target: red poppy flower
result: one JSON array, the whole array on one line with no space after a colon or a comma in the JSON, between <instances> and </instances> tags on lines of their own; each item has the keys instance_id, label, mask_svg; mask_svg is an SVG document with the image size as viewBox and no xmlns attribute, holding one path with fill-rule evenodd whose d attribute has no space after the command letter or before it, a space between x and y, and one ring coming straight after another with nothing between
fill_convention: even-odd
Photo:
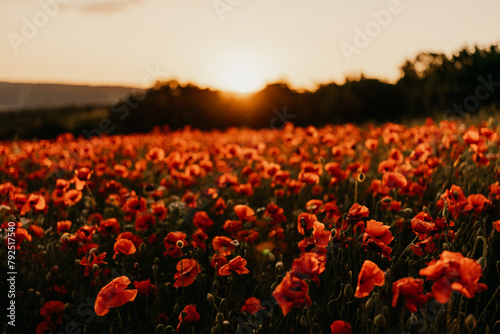
<instances>
[{"instance_id":1,"label":"red poppy flower","mask_svg":"<svg viewBox=\"0 0 500 334\"><path fill-rule=\"evenodd\" d=\"M214 207L214 213L217 215L222 215L227 206L223 198L221 197L219 197L216 201Z\"/></svg>"},{"instance_id":2,"label":"red poppy flower","mask_svg":"<svg viewBox=\"0 0 500 334\"><path fill-rule=\"evenodd\" d=\"M481 194L472 194L474 195L469 195L467 198L467 204L462 208L466 211L471 211L473 210L476 214L480 214L483 210L486 205L489 205L493 203L483 195Z\"/></svg>"},{"instance_id":3,"label":"red poppy flower","mask_svg":"<svg viewBox=\"0 0 500 334\"><path fill-rule=\"evenodd\" d=\"M358 221L368 217L369 215L369 209L365 206L363 206L357 203L354 203L349 210L346 220L351 224L358 222Z\"/></svg>"},{"instance_id":4,"label":"red poppy flower","mask_svg":"<svg viewBox=\"0 0 500 334\"><path fill-rule=\"evenodd\" d=\"M403 188L408 184L407 180L404 175L398 172L387 172L383 174L382 182L382 186L392 188Z\"/></svg>"},{"instance_id":5,"label":"red poppy flower","mask_svg":"<svg viewBox=\"0 0 500 334\"><path fill-rule=\"evenodd\" d=\"M67 220L63 221L61 221L57 222L57 232L60 233L65 232L70 230L72 223L71 221Z\"/></svg>"},{"instance_id":6,"label":"red poppy flower","mask_svg":"<svg viewBox=\"0 0 500 334\"><path fill-rule=\"evenodd\" d=\"M103 316L108 313L110 308L115 308L121 306L130 301L133 301L136 297L138 291L135 289L126 289L131 282L126 276L121 276L114 279L100 290L96 298L94 307L95 313L99 316Z\"/></svg>"},{"instance_id":7,"label":"red poppy flower","mask_svg":"<svg viewBox=\"0 0 500 334\"><path fill-rule=\"evenodd\" d=\"M247 299L241 309L241 312L246 312L250 314L254 314L258 312L264 308L261 305L261 301L258 299L254 297L251 297Z\"/></svg>"},{"instance_id":8,"label":"red poppy flower","mask_svg":"<svg viewBox=\"0 0 500 334\"><path fill-rule=\"evenodd\" d=\"M241 256L237 256L221 267L218 272L218 275L222 276L226 276L232 274L232 273L236 273L239 275L245 274L249 273L249 271L245 266L248 262L243 258Z\"/></svg>"},{"instance_id":9,"label":"red poppy flower","mask_svg":"<svg viewBox=\"0 0 500 334\"><path fill-rule=\"evenodd\" d=\"M155 225L156 221L155 217L153 214L147 213L142 213L144 214L139 214L136 218L135 223L135 227L136 231L146 231L148 230Z\"/></svg>"},{"instance_id":10,"label":"red poppy flower","mask_svg":"<svg viewBox=\"0 0 500 334\"><path fill-rule=\"evenodd\" d=\"M206 250L206 246L205 241L206 240L208 239L208 235L201 230L202 229L197 229L191 236L192 239L191 244L193 247L197 247L203 250Z\"/></svg>"},{"instance_id":11,"label":"red poppy flower","mask_svg":"<svg viewBox=\"0 0 500 334\"><path fill-rule=\"evenodd\" d=\"M412 277L407 277L397 281L393 283L393 287L392 292L393 292L392 307L396 306L399 296L403 297L406 302L406 306L411 313L415 313L418 309L418 307L425 305L431 295L430 293L424 294L423 291L423 283L424 283L422 279L416 279Z\"/></svg>"},{"instance_id":12,"label":"red poppy flower","mask_svg":"<svg viewBox=\"0 0 500 334\"><path fill-rule=\"evenodd\" d=\"M86 183L90 178L93 172L92 170L91 170L87 167L83 167L74 171L75 175L75 177L71 180L72 184L74 181L76 190L82 190L84 187Z\"/></svg>"},{"instance_id":13,"label":"red poppy flower","mask_svg":"<svg viewBox=\"0 0 500 334\"><path fill-rule=\"evenodd\" d=\"M40 310L40 314L45 318L45 320L53 322L57 324L61 324L63 320L63 314L65 306L65 303L64 303L60 301L47 301Z\"/></svg>"},{"instance_id":14,"label":"red poppy flower","mask_svg":"<svg viewBox=\"0 0 500 334\"><path fill-rule=\"evenodd\" d=\"M164 243L166 250L163 254L170 256L174 258L178 258L182 256L183 252L182 251L182 247L179 247L179 245L178 241L181 241L183 246L187 246L188 244L186 238L186 234L182 232L178 231L174 232L172 232L168 233L164 240Z\"/></svg>"},{"instance_id":15,"label":"red poppy flower","mask_svg":"<svg viewBox=\"0 0 500 334\"><path fill-rule=\"evenodd\" d=\"M351 334L351 328L350 324L345 322L346 321L338 320L333 322L330 328L331 328L331 334Z\"/></svg>"},{"instance_id":16,"label":"red poppy flower","mask_svg":"<svg viewBox=\"0 0 500 334\"><path fill-rule=\"evenodd\" d=\"M96 255L96 252L92 252L90 256L85 256L80 260L79 264L85 266L85 276L89 276L91 271L93 270L93 265L99 265L106 264L108 263L103 261L106 255L106 251L99 255ZM94 276L98 276L100 269L94 272ZM92 258L93 259L89 262L90 258Z\"/></svg>"},{"instance_id":17,"label":"red poppy flower","mask_svg":"<svg viewBox=\"0 0 500 334\"><path fill-rule=\"evenodd\" d=\"M157 291L155 286L152 284L151 283L150 279L143 281L135 281L133 284L140 294L144 294L147 298L149 295L150 294L156 294Z\"/></svg>"},{"instance_id":18,"label":"red poppy flower","mask_svg":"<svg viewBox=\"0 0 500 334\"><path fill-rule=\"evenodd\" d=\"M217 273L219 269L228 262L226 256L219 254L221 253L217 253L215 254L214 254L211 260L211 266L215 269L217 269Z\"/></svg>"},{"instance_id":19,"label":"red poppy flower","mask_svg":"<svg viewBox=\"0 0 500 334\"><path fill-rule=\"evenodd\" d=\"M37 326L35 332L35 334L45 334L54 333L56 330L56 323L55 325L52 321L42 320Z\"/></svg>"},{"instance_id":20,"label":"red poppy flower","mask_svg":"<svg viewBox=\"0 0 500 334\"><path fill-rule=\"evenodd\" d=\"M230 238L223 236L217 236L212 239L212 244L214 251L218 252L222 255L226 256L231 255L231 254L236 248L235 244L233 242Z\"/></svg>"},{"instance_id":21,"label":"red poppy flower","mask_svg":"<svg viewBox=\"0 0 500 334\"><path fill-rule=\"evenodd\" d=\"M46 207L46 202L44 197L40 195L34 194L30 194L30 195L21 209L20 215L22 216L26 214L28 212L32 210L43 211Z\"/></svg>"},{"instance_id":22,"label":"red poppy flower","mask_svg":"<svg viewBox=\"0 0 500 334\"><path fill-rule=\"evenodd\" d=\"M67 206L72 206L79 202L82 199L83 195L81 191L74 189L69 189L64 195L64 204Z\"/></svg>"},{"instance_id":23,"label":"red poppy flower","mask_svg":"<svg viewBox=\"0 0 500 334\"><path fill-rule=\"evenodd\" d=\"M196 309L196 305L187 305L181 312L178 317L179 323L177 327L177 331L179 331L181 325L186 325L188 326L196 324L199 320L200 316Z\"/></svg>"},{"instance_id":24,"label":"red poppy flower","mask_svg":"<svg viewBox=\"0 0 500 334\"><path fill-rule=\"evenodd\" d=\"M500 220L496 220L498 221L493 222L493 227L496 231L500 232Z\"/></svg>"},{"instance_id":25,"label":"red poppy flower","mask_svg":"<svg viewBox=\"0 0 500 334\"><path fill-rule=\"evenodd\" d=\"M365 240L366 237L369 237L373 239L378 242L381 242L386 245L390 244L394 238L390 230L390 226L385 225L381 222L374 220L370 220L366 222L366 226L363 239Z\"/></svg>"},{"instance_id":26,"label":"red poppy flower","mask_svg":"<svg viewBox=\"0 0 500 334\"><path fill-rule=\"evenodd\" d=\"M427 267L420 270L419 275L426 276L428 280L433 280L432 294L437 301L443 304L449 300L452 290L458 291L468 298L473 298L476 292L480 292L487 289L487 284L477 283L482 276L482 268L480 264L473 260L462 256L462 254L457 252L444 251L440 255L440 259L431 261Z\"/></svg>"},{"instance_id":27,"label":"red poppy flower","mask_svg":"<svg viewBox=\"0 0 500 334\"><path fill-rule=\"evenodd\" d=\"M115 259L117 254L121 254L128 255L134 254L136 252L136 248L133 242L127 239L120 239L115 242L114 247L114 252L113 259Z\"/></svg>"},{"instance_id":28,"label":"red poppy flower","mask_svg":"<svg viewBox=\"0 0 500 334\"><path fill-rule=\"evenodd\" d=\"M149 160L156 162L161 161L163 161L165 158L165 152L162 148L154 147L153 149L152 147L146 155L146 159Z\"/></svg>"},{"instance_id":29,"label":"red poppy flower","mask_svg":"<svg viewBox=\"0 0 500 334\"><path fill-rule=\"evenodd\" d=\"M358 276L358 282L356 290L354 296L357 298L362 298L368 296L375 286L382 286L385 281L385 277L383 271L374 263L368 260L365 260Z\"/></svg>"},{"instance_id":30,"label":"red poppy flower","mask_svg":"<svg viewBox=\"0 0 500 334\"><path fill-rule=\"evenodd\" d=\"M208 216L208 214L204 211L199 211L194 214L193 219L193 223L196 227L201 229L203 232L207 232L211 230L214 223Z\"/></svg>"},{"instance_id":31,"label":"red poppy flower","mask_svg":"<svg viewBox=\"0 0 500 334\"><path fill-rule=\"evenodd\" d=\"M436 226L433 219L426 213L422 211L422 212L418 213L411 221L411 225L414 232L416 234L422 239L425 239L429 234L435 230L436 230Z\"/></svg>"},{"instance_id":32,"label":"red poppy flower","mask_svg":"<svg viewBox=\"0 0 500 334\"><path fill-rule=\"evenodd\" d=\"M319 286L319 279L317 275L322 273L325 269L325 263L319 260L319 256L315 253L302 253L299 258L295 259L292 264L292 273L298 277L303 279L308 278L312 279Z\"/></svg>"},{"instance_id":33,"label":"red poppy flower","mask_svg":"<svg viewBox=\"0 0 500 334\"><path fill-rule=\"evenodd\" d=\"M241 220L245 220L251 222L252 222L256 219L254 210L249 207L245 205L235 205L234 210L240 221Z\"/></svg>"},{"instance_id":34,"label":"red poppy flower","mask_svg":"<svg viewBox=\"0 0 500 334\"><path fill-rule=\"evenodd\" d=\"M116 218L111 218L104 220L99 223L98 231L101 235L105 236L113 234L119 234L121 226Z\"/></svg>"},{"instance_id":35,"label":"red poppy flower","mask_svg":"<svg viewBox=\"0 0 500 334\"><path fill-rule=\"evenodd\" d=\"M305 235L305 232L309 230L309 229L313 229L314 225L314 224L317 220L317 219L316 215L307 213L302 213L298 216L297 221L297 228L300 234Z\"/></svg>"},{"instance_id":36,"label":"red poppy flower","mask_svg":"<svg viewBox=\"0 0 500 334\"><path fill-rule=\"evenodd\" d=\"M38 238L43 238L45 232L43 228L37 225L33 224L32 223L29 227L29 232L30 230L31 234Z\"/></svg>"},{"instance_id":37,"label":"red poppy flower","mask_svg":"<svg viewBox=\"0 0 500 334\"><path fill-rule=\"evenodd\" d=\"M276 299L282 310L284 317L294 308L303 308L304 305L311 306L312 302L310 298L307 293L309 288L306 282L293 274L292 272L287 272L286 276L283 279L279 285L278 285L273 293L274 298Z\"/></svg>"},{"instance_id":38,"label":"red poppy flower","mask_svg":"<svg viewBox=\"0 0 500 334\"><path fill-rule=\"evenodd\" d=\"M176 267L177 273L173 276L176 280L173 287L186 287L190 285L194 282L195 278L201 270L199 266L197 261L193 259L183 259L179 261Z\"/></svg>"}]
</instances>

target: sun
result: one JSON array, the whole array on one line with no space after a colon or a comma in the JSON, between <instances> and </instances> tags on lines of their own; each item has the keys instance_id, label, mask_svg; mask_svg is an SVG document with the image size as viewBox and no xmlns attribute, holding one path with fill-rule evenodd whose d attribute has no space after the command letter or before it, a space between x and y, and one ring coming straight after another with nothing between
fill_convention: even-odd
<instances>
[{"instance_id":1,"label":"sun","mask_svg":"<svg viewBox=\"0 0 500 334\"><path fill-rule=\"evenodd\" d=\"M248 63L247 64L239 63L233 63L231 64L227 64L224 75L222 83L223 89L233 92L244 93L250 93L255 92L262 88L264 84L263 80L257 68Z\"/></svg>"}]
</instances>

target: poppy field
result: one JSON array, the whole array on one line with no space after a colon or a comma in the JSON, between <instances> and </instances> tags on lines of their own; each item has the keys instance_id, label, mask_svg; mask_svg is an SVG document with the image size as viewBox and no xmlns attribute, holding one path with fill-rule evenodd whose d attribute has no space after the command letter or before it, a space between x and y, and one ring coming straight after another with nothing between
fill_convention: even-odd
<instances>
[{"instance_id":1,"label":"poppy field","mask_svg":"<svg viewBox=\"0 0 500 334\"><path fill-rule=\"evenodd\" d=\"M500 125L493 119L476 124L427 119L423 124L411 126L389 123L379 126L332 125L302 128L287 124L281 129L236 129L201 131L189 128L173 131L159 127L150 133L87 138L63 134L52 140L0 142L0 211L3 246L1 253L3 310L8 310L2 320L4 333L364 333L499 333L500 217Z\"/></svg>"}]
</instances>

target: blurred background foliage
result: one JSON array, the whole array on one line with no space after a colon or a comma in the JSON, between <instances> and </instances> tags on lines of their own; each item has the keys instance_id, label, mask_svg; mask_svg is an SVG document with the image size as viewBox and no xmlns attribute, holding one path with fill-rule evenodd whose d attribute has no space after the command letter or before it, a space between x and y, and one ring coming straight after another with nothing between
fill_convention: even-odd
<instances>
[{"instance_id":1,"label":"blurred background foliage","mask_svg":"<svg viewBox=\"0 0 500 334\"><path fill-rule=\"evenodd\" d=\"M254 128L281 127L284 121L291 121L298 126L314 125L319 126L329 123L405 122L413 119L431 116L438 120L445 118L470 116L482 109L498 110L500 105L500 52L497 44L485 49L477 47L473 50L463 49L450 57L437 53L420 53L412 60L407 60L401 67L401 78L394 84L363 76L346 78L346 82L342 85L331 83L321 85L314 91L295 91L284 82L270 84L255 94L226 93L198 87L192 84L180 85L177 81L157 82L154 87L139 95L132 95L113 106L95 106L42 109L0 113L0 139L25 138L51 138L65 132L86 136L150 131L155 126L166 126L172 130L181 128L188 125L198 129L224 128L235 126L244 126ZM469 104L468 110L457 111L456 105L463 105L466 100ZM482 84L479 94L476 88ZM489 82L488 87L484 87L484 82Z\"/></svg>"}]
</instances>

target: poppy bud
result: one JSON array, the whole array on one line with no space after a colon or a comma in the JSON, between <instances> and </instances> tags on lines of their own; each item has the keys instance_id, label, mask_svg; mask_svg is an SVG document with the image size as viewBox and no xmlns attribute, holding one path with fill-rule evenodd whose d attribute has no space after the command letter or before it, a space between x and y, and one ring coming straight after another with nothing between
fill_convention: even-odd
<instances>
[{"instance_id":1,"label":"poppy bud","mask_svg":"<svg viewBox=\"0 0 500 334\"><path fill-rule=\"evenodd\" d=\"M92 266L92 270L94 273L98 271L99 269L99 265L97 264L93 264Z\"/></svg>"},{"instance_id":2,"label":"poppy bud","mask_svg":"<svg viewBox=\"0 0 500 334\"><path fill-rule=\"evenodd\" d=\"M374 324L378 327L384 327L386 323L385 318L382 314L378 314L374 319Z\"/></svg>"},{"instance_id":3,"label":"poppy bud","mask_svg":"<svg viewBox=\"0 0 500 334\"><path fill-rule=\"evenodd\" d=\"M41 297L43 298L40 298L40 305L43 306L44 305L46 301L45 297Z\"/></svg>"},{"instance_id":4,"label":"poppy bud","mask_svg":"<svg viewBox=\"0 0 500 334\"><path fill-rule=\"evenodd\" d=\"M270 251L267 255L270 262L274 262L276 259L273 253L271 252Z\"/></svg>"},{"instance_id":5,"label":"poppy bud","mask_svg":"<svg viewBox=\"0 0 500 334\"><path fill-rule=\"evenodd\" d=\"M469 333L472 332L475 328L477 324L477 322L473 314L469 314L465 320L465 325L469 332Z\"/></svg>"},{"instance_id":6,"label":"poppy bud","mask_svg":"<svg viewBox=\"0 0 500 334\"><path fill-rule=\"evenodd\" d=\"M484 257L480 257L477 261L481 266L483 270L484 270L487 264L487 262L485 258Z\"/></svg>"},{"instance_id":7,"label":"poppy bud","mask_svg":"<svg viewBox=\"0 0 500 334\"><path fill-rule=\"evenodd\" d=\"M147 247L145 243L144 242L140 244L139 250L142 254L143 253L146 251L146 247Z\"/></svg>"},{"instance_id":8,"label":"poppy bud","mask_svg":"<svg viewBox=\"0 0 500 334\"><path fill-rule=\"evenodd\" d=\"M217 312L216 319L216 323L218 324L222 324L224 320L224 318L223 314L219 312L218 314Z\"/></svg>"},{"instance_id":9,"label":"poppy bud","mask_svg":"<svg viewBox=\"0 0 500 334\"><path fill-rule=\"evenodd\" d=\"M447 207L446 206L443 210L442 216L445 218L448 218L449 214L449 211Z\"/></svg>"},{"instance_id":10,"label":"poppy bud","mask_svg":"<svg viewBox=\"0 0 500 334\"><path fill-rule=\"evenodd\" d=\"M305 316L302 316L300 319L300 325L305 328L307 327L307 320Z\"/></svg>"},{"instance_id":11,"label":"poppy bud","mask_svg":"<svg viewBox=\"0 0 500 334\"><path fill-rule=\"evenodd\" d=\"M35 294L37 298L40 298L41 296L40 292L38 291L36 291Z\"/></svg>"},{"instance_id":12,"label":"poppy bud","mask_svg":"<svg viewBox=\"0 0 500 334\"><path fill-rule=\"evenodd\" d=\"M48 272L46 276L46 280L49 281L51 281L53 277L52 273L50 272Z\"/></svg>"},{"instance_id":13,"label":"poppy bud","mask_svg":"<svg viewBox=\"0 0 500 334\"><path fill-rule=\"evenodd\" d=\"M373 308L375 303L373 299L374 298L370 298L366 301L365 306L367 310L367 312L370 312L372 308Z\"/></svg>"},{"instance_id":14,"label":"poppy bud","mask_svg":"<svg viewBox=\"0 0 500 334\"><path fill-rule=\"evenodd\" d=\"M404 213L408 215L412 215L413 214L413 210L410 208L405 208L403 211Z\"/></svg>"},{"instance_id":15,"label":"poppy bud","mask_svg":"<svg viewBox=\"0 0 500 334\"><path fill-rule=\"evenodd\" d=\"M382 202L387 204L391 202L392 202L393 199L389 197L386 197L381 200Z\"/></svg>"},{"instance_id":16,"label":"poppy bud","mask_svg":"<svg viewBox=\"0 0 500 334\"><path fill-rule=\"evenodd\" d=\"M343 292L345 297L349 299L350 298L353 296L353 289L351 284L347 284L345 287Z\"/></svg>"},{"instance_id":17,"label":"poppy bud","mask_svg":"<svg viewBox=\"0 0 500 334\"><path fill-rule=\"evenodd\" d=\"M157 256L154 260L154 264L157 264L157 266L160 262L160 260Z\"/></svg>"},{"instance_id":18,"label":"poppy bud","mask_svg":"<svg viewBox=\"0 0 500 334\"><path fill-rule=\"evenodd\" d=\"M224 320L223 324L223 328L226 333L229 333L231 328L230 327L230 322L228 320Z\"/></svg>"},{"instance_id":19,"label":"poppy bud","mask_svg":"<svg viewBox=\"0 0 500 334\"><path fill-rule=\"evenodd\" d=\"M445 250L449 251L450 249L450 245L448 243L444 243L443 246L443 250Z\"/></svg>"},{"instance_id":20,"label":"poppy bud","mask_svg":"<svg viewBox=\"0 0 500 334\"><path fill-rule=\"evenodd\" d=\"M331 240L335 238L337 234L337 231L334 227L331 231L331 236L330 234L329 240Z\"/></svg>"},{"instance_id":21,"label":"poppy bud","mask_svg":"<svg viewBox=\"0 0 500 334\"><path fill-rule=\"evenodd\" d=\"M282 262L280 261L278 262L277 262L275 266L276 270L277 275L278 274L281 274L283 272L284 268L284 266Z\"/></svg>"},{"instance_id":22,"label":"poppy bud","mask_svg":"<svg viewBox=\"0 0 500 334\"><path fill-rule=\"evenodd\" d=\"M174 314L178 313L180 310L180 306L177 302L174 306L173 311ZM186 316L184 315L182 318L183 318Z\"/></svg>"},{"instance_id":23,"label":"poppy bud","mask_svg":"<svg viewBox=\"0 0 500 334\"><path fill-rule=\"evenodd\" d=\"M158 265L157 264L153 264L152 269L153 271L157 271L158 269Z\"/></svg>"},{"instance_id":24,"label":"poppy bud","mask_svg":"<svg viewBox=\"0 0 500 334\"><path fill-rule=\"evenodd\" d=\"M207 300L210 304L214 304L215 302L214 297L211 293L207 293Z\"/></svg>"}]
</instances>

